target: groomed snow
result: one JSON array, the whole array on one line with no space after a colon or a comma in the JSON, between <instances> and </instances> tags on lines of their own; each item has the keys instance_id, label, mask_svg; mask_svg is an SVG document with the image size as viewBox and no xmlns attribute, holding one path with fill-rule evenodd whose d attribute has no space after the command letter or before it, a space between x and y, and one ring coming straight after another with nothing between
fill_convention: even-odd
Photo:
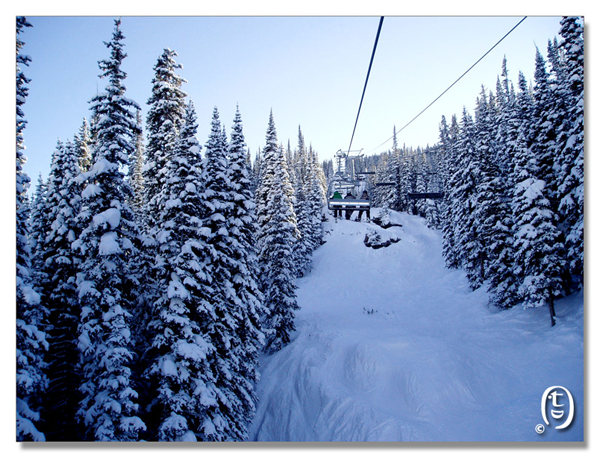
<instances>
[{"instance_id":1,"label":"groomed snow","mask_svg":"<svg viewBox=\"0 0 600 458\"><path fill-rule=\"evenodd\" d=\"M257 388L260 400L250 439L260 441L583 441L583 293L556 302L557 325L552 328L547 307L524 310L520 306L504 312L486 307L487 295L483 289L472 292L462 271L445 269L441 253L441 234L429 229L422 218L392 212L390 219L403 225L385 230L401 241L376 251L363 245L364 235L373 224L341 220L327 223L326 243L315 252L311 272L298 280L297 329L290 344L278 353L262 358L261 380ZM574 422L568 430L556 431L552 423L541 436L535 432L536 425L542 423L541 396L549 386L562 385L572 393L576 406Z\"/></svg>"}]
</instances>

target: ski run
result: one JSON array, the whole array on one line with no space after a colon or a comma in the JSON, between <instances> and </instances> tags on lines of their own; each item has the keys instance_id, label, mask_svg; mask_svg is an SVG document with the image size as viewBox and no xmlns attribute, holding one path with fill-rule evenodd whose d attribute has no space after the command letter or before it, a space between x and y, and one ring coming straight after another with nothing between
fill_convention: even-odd
<instances>
[{"instance_id":1,"label":"ski run","mask_svg":"<svg viewBox=\"0 0 600 458\"><path fill-rule=\"evenodd\" d=\"M485 287L472 292L463 270L446 270L441 253L441 234L428 228L424 219L404 213L391 212L391 221L400 225L385 230L371 223L331 219L326 225L326 243L314 253L311 271L298 281L297 331L286 348L262 360L258 410L251 432L251 440L265 441L583 441L583 292L556 301L557 326L549 326L547 307L523 310L522 306L503 311L487 306ZM543 435L535 433L535 425L542 423L539 400L546 389L557 384L570 390L577 408L574 422L568 430L557 431L548 427ZM383 238L400 238L399 242L378 250L364 246L365 234L377 230Z\"/></svg>"}]
</instances>

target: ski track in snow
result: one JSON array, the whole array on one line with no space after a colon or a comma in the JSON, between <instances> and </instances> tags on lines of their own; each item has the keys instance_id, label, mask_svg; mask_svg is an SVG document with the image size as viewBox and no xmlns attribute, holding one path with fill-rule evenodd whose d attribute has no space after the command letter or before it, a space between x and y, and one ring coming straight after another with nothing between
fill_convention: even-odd
<instances>
[{"instance_id":1,"label":"ski track in snow","mask_svg":"<svg viewBox=\"0 0 600 458\"><path fill-rule=\"evenodd\" d=\"M482 289L472 292L462 271L445 269L441 251L441 234L427 228L423 218L392 212L391 219L403 225L385 230L372 224L341 220L327 222L326 243L314 253L311 271L298 281L298 302L301 308L296 315L296 331L290 344L275 355L262 357L261 381L258 385L259 405L251 430L250 440L266 441L583 441L583 293L576 294L556 302L557 326L550 328L547 308L523 310L520 306L504 312L486 307L487 293ZM574 395L576 407L575 421L567 431L556 431L550 425L542 436L533 429L542 421L540 404L543 391L553 385L565 386ZM372 229L402 240L388 247L375 250L363 244L365 234Z\"/></svg>"}]
</instances>

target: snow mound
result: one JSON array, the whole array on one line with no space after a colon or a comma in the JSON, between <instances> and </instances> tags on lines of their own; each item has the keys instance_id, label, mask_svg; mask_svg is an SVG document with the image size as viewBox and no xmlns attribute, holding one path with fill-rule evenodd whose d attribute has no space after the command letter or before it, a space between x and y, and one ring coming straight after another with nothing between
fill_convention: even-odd
<instances>
[{"instance_id":1,"label":"snow mound","mask_svg":"<svg viewBox=\"0 0 600 458\"><path fill-rule=\"evenodd\" d=\"M366 233L365 237L363 241L366 246L374 249L378 249L390 246L391 244L396 243L400 241L400 237L395 236L389 233L389 231L385 231L370 229L368 229Z\"/></svg>"},{"instance_id":2,"label":"snow mound","mask_svg":"<svg viewBox=\"0 0 600 458\"><path fill-rule=\"evenodd\" d=\"M261 381L257 388L260 401L251 432L252 441L579 441L583 440L583 297L580 293L557 302L557 326L550 328L547 308L524 310L519 307L504 312L488 308L486 291L471 291L463 272L445 269L441 253L441 235L427 228L424 219L391 211L390 220L397 224L386 229L367 223L341 220L327 223L325 244L314 253L312 271L298 281L297 331L289 345L276 354L263 357ZM572 393L577 407L574 423L567 430L558 431L548 427L543 435L535 433L536 424L542 423L540 401L545 389L555 385L565 386ZM363 243L365 236L373 232L401 240L384 249L374 250Z\"/></svg>"}]
</instances>

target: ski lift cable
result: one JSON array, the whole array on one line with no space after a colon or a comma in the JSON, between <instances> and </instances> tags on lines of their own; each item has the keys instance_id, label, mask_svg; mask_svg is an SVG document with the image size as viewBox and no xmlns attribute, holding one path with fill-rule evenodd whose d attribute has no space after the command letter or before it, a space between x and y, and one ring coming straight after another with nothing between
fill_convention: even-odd
<instances>
[{"instance_id":1,"label":"ski lift cable","mask_svg":"<svg viewBox=\"0 0 600 458\"><path fill-rule=\"evenodd\" d=\"M376 50L384 18L384 15L380 19L375 41L374 44L369 66L361 98L354 127L349 145L348 152L350 152L360 113L368 82Z\"/></svg>"},{"instance_id":2,"label":"ski lift cable","mask_svg":"<svg viewBox=\"0 0 600 458\"><path fill-rule=\"evenodd\" d=\"M528 17L525 16L481 57L468 69L445 90L428 105L425 108L398 131L397 130L396 135L398 134L407 127L429 108L447 92L472 69L482 60L498 45L511 33ZM370 153L376 150L394 138L393 134L392 136L379 145L368 152Z\"/></svg>"}]
</instances>

